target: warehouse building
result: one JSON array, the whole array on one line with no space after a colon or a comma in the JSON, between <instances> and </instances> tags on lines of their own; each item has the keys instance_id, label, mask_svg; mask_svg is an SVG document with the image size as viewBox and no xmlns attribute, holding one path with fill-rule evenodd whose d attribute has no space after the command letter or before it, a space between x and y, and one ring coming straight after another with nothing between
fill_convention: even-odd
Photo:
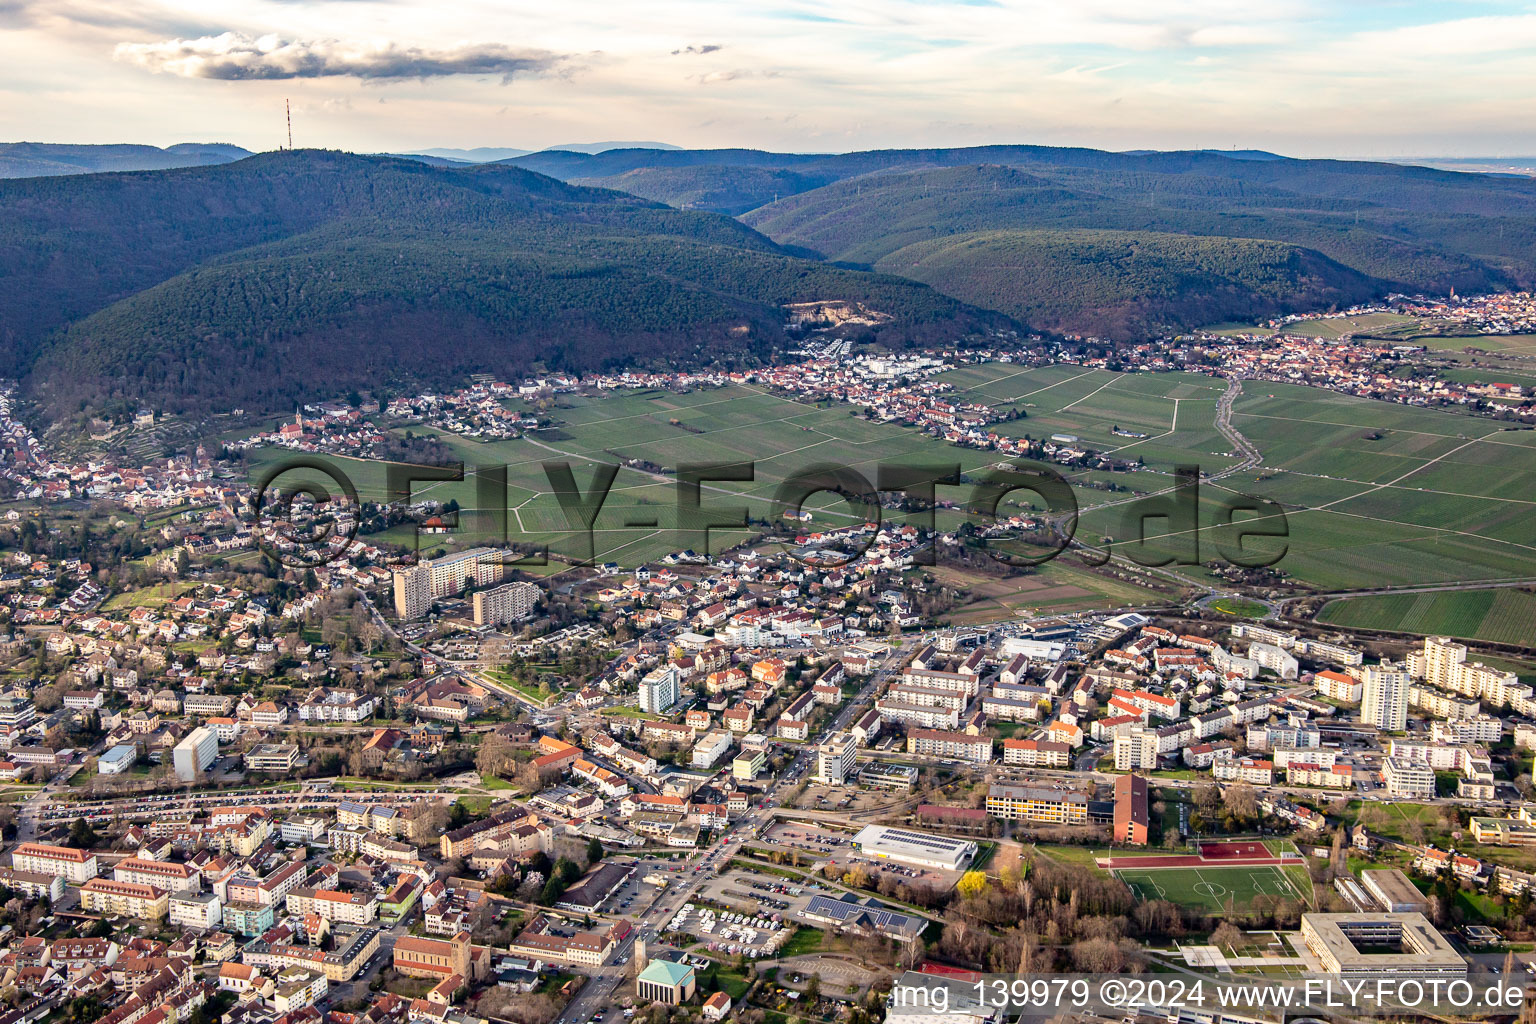
<instances>
[{"instance_id":1,"label":"warehouse building","mask_svg":"<svg viewBox=\"0 0 1536 1024\"><path fill-rule=\"evenodd\" d=\"M872 825L864 827L853 839L863 855L923 867L954 871L962 869L972 861L979 850L975 842L887 826Z\"/></svg>"}]
</instances>

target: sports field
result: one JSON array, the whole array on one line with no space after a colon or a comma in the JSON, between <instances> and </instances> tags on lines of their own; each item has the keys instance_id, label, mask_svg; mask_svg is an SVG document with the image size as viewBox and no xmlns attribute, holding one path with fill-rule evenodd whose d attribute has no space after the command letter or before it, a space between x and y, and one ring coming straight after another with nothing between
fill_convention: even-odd
<instances>
[{"instance_id":1,"label":"sports field","mask_svg":"<svg viewBox=\"0 0 1536 1024\"><path fill-rule=\"evenodd\" d=\"M1498 589L1432 593L1375 595L1341 599L1328 603L1316 617L1321 621L1338 626L1443 635L1531 646L1536 646L1536 590Z\"/></svg>"},{"instance_id":2,"label":"sports field","mask_svg":"<svg viewBox=\"0 0 1536 1024\"><path fill-rule=\"evenodd\" d=\"M1157 853L1149 850L1131 851L1110 851L1096 859L1098 864L1126 883L1138 900L1167 900L1210 913L1222 913L1229 908L1246 910L1285 897L1311 905L1311 881L1293 843L1287 840L1202 841L1195 849L1184 853Z\"/></svg>"},{"instance_id":3,"label":"sports field","mask_svg":"<svg viewBox=\"0 0 1536 1024\"><path fill-rule=\"evenodd\" d=\"M1305 896L1277 865L1247 865L1227 867L1118 868L1114 873L1126 883L1138 900L1168 900L1186 906L1202 908L1211 913L1220 913L1231 903L1238 908L1246 910L1262 899L1290 898L1304 901Z\"/></svg>"}]
</instances>

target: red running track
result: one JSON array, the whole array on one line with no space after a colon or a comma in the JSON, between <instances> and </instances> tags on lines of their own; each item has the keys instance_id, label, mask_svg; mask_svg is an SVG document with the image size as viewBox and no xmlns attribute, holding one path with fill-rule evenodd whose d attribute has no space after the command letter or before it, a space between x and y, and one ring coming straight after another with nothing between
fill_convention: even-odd
<instances>
[{"instance_id":1,"label":"red running track","mask_svg":"<svg viewBox=\"0 0 1536 1024\"><path fill-rule=\"evenodd\" d=\"M1108 858L1103 863L1104 867L1114 869L1128 869L1133 867L1154 868L1189 867L1209 866L1213 867L1279 865L1288 862L1280 858L1266 853L1264 857L1236 857L1232 856L1213 858L1191 855L1147 856L1120 858Z\"/></svg>"},{"instance_id":2,"label":"red running track","mask_svg":"<svg viewBox=\"0 0 1536 1024\"><path fill-rule=\"evenodd\" d=\"M1217 841L1201 843L1199 848L1201 857L1208 859L1216 859L1237 858L1241 859L1262 858L1272 858L1275 856L1260 842L1241 842Z\"/></svg>"}]
</instances>

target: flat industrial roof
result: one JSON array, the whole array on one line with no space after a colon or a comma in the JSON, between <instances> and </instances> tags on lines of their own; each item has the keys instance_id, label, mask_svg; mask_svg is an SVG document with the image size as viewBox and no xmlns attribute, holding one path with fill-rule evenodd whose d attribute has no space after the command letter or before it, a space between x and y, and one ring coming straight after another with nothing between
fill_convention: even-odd
<instances>
[{"instance_id":1,"label":"flat industrial roof","mask_svg":"<svg viewBox=\"0 0 1536 1024\"><path fill-rule=\"evenodd\" d=\"M1341 971L1393 971L1411 967L1421 972L1425 969L1466 969L1466 961L1421 912L1403 913L1322 913L1304 914L1302 920L1338 964ZM1400 952L1360 953L1350 935L1369 928L1394 926L1398 927L1404 949Z\"/></svg>"}]
</instances>

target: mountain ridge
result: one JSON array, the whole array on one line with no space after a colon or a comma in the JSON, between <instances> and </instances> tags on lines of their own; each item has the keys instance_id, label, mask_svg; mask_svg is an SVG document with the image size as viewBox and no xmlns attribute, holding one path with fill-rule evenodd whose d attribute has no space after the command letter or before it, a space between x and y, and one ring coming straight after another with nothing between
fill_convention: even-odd
<instances>
[{"instance_id":1,"label":"mountain ridge","mask_svg":"<svg viewBox=\"0 0 1536 1024\"><path fill-rule=\"evenodd\" d=\"M267 153L218 167L0 182L0 275L17 285L0 291L0 359L54 419L98 412L121 418L139 404L188 414L233 406L266 410L399 377L442 385L473 371L512 374L538 367L583 371L625 364L753 358L784 341L784 304L832 298L865 302L893 317L874 331L892 345L1015 326L1007 316L967 307L916 282L805 260L736 220L708 212L679 210L620 192L569 184L530 171L498 164L434 167L416 160L316 151Z\"/></svg>"}]
</instances>

